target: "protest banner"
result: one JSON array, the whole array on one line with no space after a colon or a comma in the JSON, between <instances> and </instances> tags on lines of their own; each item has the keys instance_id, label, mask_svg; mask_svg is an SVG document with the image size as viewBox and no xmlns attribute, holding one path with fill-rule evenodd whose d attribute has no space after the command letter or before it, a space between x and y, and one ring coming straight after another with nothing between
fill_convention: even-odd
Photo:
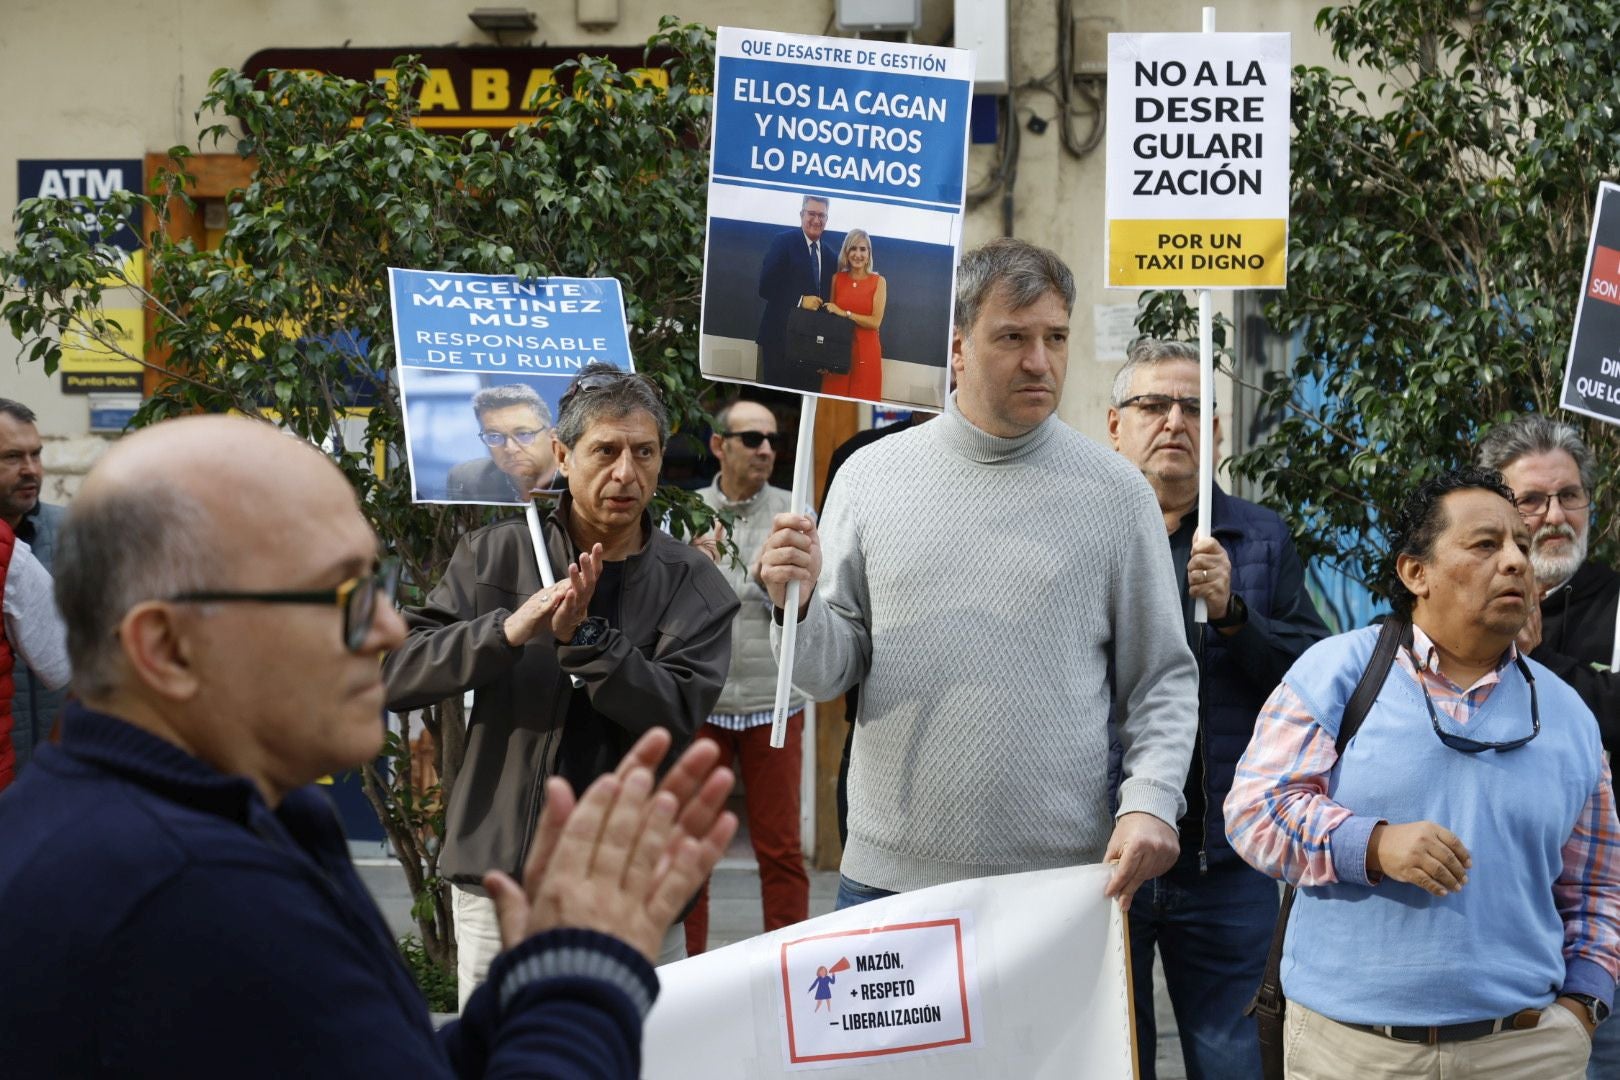
<instances>
[{"instance_id":1,"label":"protest banner","mask_svg":"<svg viewBox=\"0 0 1620 1080\"><path fill-rule=\"evenodd\" d=\"M1285 288L1290 184L1290 35L1282 33L1109 34L1105 264L1107 286L1139 288Z\"/></svg>"},{"instance_id":2,"label":"protest banner","mask_svg":"<svg viewBox=\"0 0 1620 1080\"><path fill-rule=\"evenodd\" d=\"M616 279L548 278L523 280L513 276L389 269L397 371L414 502L530 505L532 494L561 488L550 438L561 397L571 379L593 360L633 371L620 286Z\"/></svg>"},{"instance_id":3,"label":"protest banner","mask_svg":"<svg viewBox=\"0 0 1620 1080\"><path fill-rule=\"evenodd\" d=\"M1288 222L1290 202L1290 35L1283 33L1215 33L1215 8L1203 8L1203 33L1109 34L1105 251L1105 286L1112 288L1198 289L1201 401L1212 404L1201 413L1198 534L1208 536L1215 459L1212 289L1286 287ZM1194 621L1207 622L1206 600L1194 600Z\"/></svg>"},{"instance_id":4,"label":"protest banner","mask_svg":"<svg viewBox=\"0 0 1620 1080\"><path fill-rule=\"evenodd\" d=\"M1102 897L1110 867L1086 866L964 881L872 901L660 968L661 994L646 1022L642 1072L651 1080L697 1076L718 1080L783 1076L809 1069L830 1080L847 1076L926 1080L1004 1076L1024 1078L1129 1078L1135 1075L1124 921L1116 905Z\"/></svg>"},{"instance_id":5,"label":"protest banner","mask_svg":"<svg viewBox=\"0 0 1620 1080\"><path fill-rule=\"evenodd\" d=\"M820 38L724 27L718 29L713 138L700 345L700 369L709 378L841 398L940 409L944 399L956 257L960 236L974 57L968 51L844 38Z\"/></svg>"},{"instance_id":6,"label":"protest banner","mask_svg":"<svg viewBox=\"0 0 1620 1080\"><path fill-rule=\"evenodd\" d=\"M1600 186L1593 218L1593 224L1560 401L1562 408L1614 424L1620 422L1620 185L1604 182Z\"/></svg>"},{"instance_id":7,"label":"protest banner","mask_svg":"<svg viewBox=\"0 0 1620 1080\"><path fill-rule=\"evenodd\" d=\"M957 254L960 244L973 70L971 52L901 43L814 37L723 27L717 31L714 118L700 333L700 370L711 379L761 385L803 394L791 511L805 510L817 395L940 410L945 400ZM784 624L771 746L784 746L797 622ZM796 609L800 588L796 581L788 587L788 606Z\"/></svg>"}]
</instances>

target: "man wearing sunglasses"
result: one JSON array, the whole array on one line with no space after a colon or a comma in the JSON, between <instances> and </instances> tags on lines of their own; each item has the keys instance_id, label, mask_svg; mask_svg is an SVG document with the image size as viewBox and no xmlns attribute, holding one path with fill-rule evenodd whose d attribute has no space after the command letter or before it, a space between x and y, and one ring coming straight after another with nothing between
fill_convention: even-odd
<instances>
[{"instance_id":1,"label":"man wearing sunglasses","mask_svg":"<svg viewBox=\"0 0 1620 1080\"><path fill-rule=\"evenodd\" d=\"M552 445L568 487L543 522L544 538L557 584L543 588L529 530L522 517L504 520L465 535L423 605L406 609L407 638L384 662L389 707L397 711L420 708L474 691L464 764L448 806L440 872L451 880L458 939L458 984L463 1001L482 980L501 943L495 908L481 882L491 865L516 875L529 856L545 777L561 777L579 792L613 767L640 734L662 726L683 747L713 710L729 665L731 622L739 602L708 555L656 528L647 508L655 494L670 421L656 386L645 377L593 362L575 379L562 397ZM665 961L684 956L684 930L675 925L659 955Z\"/></svg>"},{"instance_id":2,"label":"man wearing sunglasses","mask_svg":"<svg viewBox=\"0 0 1620 1080\"><path fill-rule=\"evenodd\" d=\"M716 544L710 549L741 604L733 623L730 669L715 710L698 732L721 745L723 763L735 762L745 786L748 831L758 864L765 931L771 931L808 918L808 882L800 842L800 815L803 695L793 695L785 745L778 750L769 746L778 668L770 643L770 601L758 579L760 555L775 515L789 510L792 493L768 483L775 463L779 437L774 413L761 403L739 399L718 412L709 445L720 466L714 481L700 492L708 506L733 514L730 534L742 562L735 562ZM695 955L706 950L709 913L707 885L685 921L688 953Z\"/></svg>"},{"instance_id":3,"label":"man wearing sunglasses","mask_svg":"<svg viewBox=\"0 0 1620 1080\"><path fill-rule=\"evenodd\" d=\"M1144 885L1130 922L1137 1039L1144 1080L1152 1080L1156 1031L1153 1020L1155 952L1162 964L1190 1080L1253 1077L1262 1068L1257 1027L1243 1012L1260 981L1279 906L1276 883L1240 860L1225 841L1221 807L1261 706L1284 674L1306 649L1329 635L1305 589L1304 570L1286 525L1276 513L1213 487L1210 536L1196 536L1200 446L1199 353L1196 344L1143 338L1132 345L1114 384L1107 425L1113 446L1142 471L1158 501L1182 598L1181 625L1199 667L1199 730L1184 790L1188 811L1179 823L1182 853L1173 868ZM1193 600L1206 601L1209 621L1200 625L1193 620ZM1220 441L1219 418L1214 425L1216 448Z\"/></svg>"},{"instance_id":4,"label":"man wearing sunglasses","mask_svg":"<svg viewBox=\"0 0 1620 1080\"><path fill-rule=\"evenodd\" d=\"M468 1002L459 1020L437 1031L385 923L354 870L337 815L315 779L374 760L383 746L381 654L401 643L406 628L393 605L393 567L377 565L376 541L343 474L315 449L258 421L216 416L174 420L126 437L94 466L57 538L56 590L67 624L77 700L67 707L60 745L46 745L0 803L0 952L14 976L0 980L0 1041L7 1076L88 1078L638 1076L641 1023L658 987L651 965L670 921L718 858L735 825L719 812L732 781L706 745L680 759L655 794L652 773L671 743L664 732L646 735L616 771L579 799L553 784L520 876L491 872L483 882L499 899L502 946L488 989Z\"/></svg>"},{"instance_id":5,"label":"man wearing sunglasses","mask_svg":"<svg viewBox=\"0 0 1620 1080\"><path fill-rule=\"evenodd\" d=\"M557 486L558 468L552 445L551 412L539 394L527 384L502 384L477 391L471 403L479 424L479 439L487 449L488 457L452 465L447 478L446 498L474 502L525 503L533 492L550 490Z\"/></svg>"},{"instance_id":6,"label":"man wearing sunglasses","mask_svg":"<svg viewBox=\"0 0 1620 1080\"><path fill-rule=\"evenodd\" d=\"M1466 467L1422 482L1395 516L1388 590L1398 619L1410 620L1381 689L1341 757L1334 748L1346 704L1372 657L1379 628L1335 636L1309 649L1267 701L1225 807L1226 832L1235 850L1259 870L1298 886L1281 962L1287 1076L1301 1078L1356 1076L1486 1076L1527 1080L1577 1080L1586 1073L1592 1030L1609 1014L1620 964L1620 829L1596 723L1573 689L1514 645L1535 602L1530 530L1497 472Z\"/></svg>"}]
</instances>

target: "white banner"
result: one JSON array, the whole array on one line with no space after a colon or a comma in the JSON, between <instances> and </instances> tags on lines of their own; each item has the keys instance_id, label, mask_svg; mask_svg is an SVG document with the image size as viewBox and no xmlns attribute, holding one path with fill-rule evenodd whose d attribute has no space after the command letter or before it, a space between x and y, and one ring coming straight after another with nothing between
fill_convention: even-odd
<instances>
[{"instance_id":1,"label":"white banner","mask_svg":"<svg viewBox=\"0 0 1620 1080\"><path fill-rule=\"evenodd\" d=\"M645 1078L740 1080L816 1070L817 1079L859 1075L911 1080L970 1078L1129 1078L1135 1076L1124 920L1102 891L1111 869L1089 866L966 881L891 897L822 917L658 969L663 990L646 1024L643 1066Z\"/></svg>"}]
</instances>

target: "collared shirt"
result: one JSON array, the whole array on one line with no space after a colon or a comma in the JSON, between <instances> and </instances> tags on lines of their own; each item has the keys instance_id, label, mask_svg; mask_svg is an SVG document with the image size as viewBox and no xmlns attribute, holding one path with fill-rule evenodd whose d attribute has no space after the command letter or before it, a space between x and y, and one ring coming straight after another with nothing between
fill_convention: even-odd
<instances>
[{"instance_id":1,"label":"collared shirt","mask_svg":"<svg viewBox=\"0 0 1620 1080\"><path fill-rule=\"evenodd\" d=\"M1276 688L1258 717L1252 741L1239 764L1228 805L1242 810L1227 822L1228 831L1247 862L1271 876L1305 887L1343 883L1376 884L1365 865L1368 840L1379 819L1356 815L1327 796L1327 778L1338 758L1334 736L1320 726L1298 694L1284 682ZM1564 916L1566 951L1593 940L1593 922L1620 925L1620 896L1584 887L1587 880L1613 875L1620 839L1612 824L1615 818L1610 770L1606 762L1562 849L1563 870L1554 886L1555 903ZM1494 668L1464 690L1439 671L1438 649L1422 630L1413 626L1413 649L1398 649L1395 660L1406 676L1421 680L1436 708L1457 725L1467 725L1479 712L1519 651L1510 645Z\"/></svg>"},{"instance_id":2,"label":"collared shirt","mask_svg":"<svg viewBox=\"0 0 1620 1080\"><path fill-rule=\"evenodd\" d=\"M72 674L66 644L66 627L54 603L52 577L33 555L28 544L19 538L15 544L5 583L2 605L6 638L15 648L19 658L47 686L54 689L65 686Z\"/></svg>"}]
</instances>

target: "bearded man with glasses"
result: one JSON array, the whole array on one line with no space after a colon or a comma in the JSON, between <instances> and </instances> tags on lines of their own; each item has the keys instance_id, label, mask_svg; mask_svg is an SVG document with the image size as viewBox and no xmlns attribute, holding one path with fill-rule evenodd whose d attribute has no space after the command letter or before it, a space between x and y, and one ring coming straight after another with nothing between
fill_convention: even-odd
<instances>
[{"instance_id":1,"label":"bearded man with glasses","mask_svg":"<svg viewBox=\"0 0 1620 1080\"><path fill-rule=\"evenodd\" d=\"M557 583L543 588L530 532L523 518L509 518L465 535L424 603L404 610L408 635L384 663L389 708L402 712L474 692L464 762L448 806L440 872L451 881L458 943L458 988L464 1002L483 979L501 945L495 910L481 880L491 865L516 875L529 856L548 777L562 777L579 793L614 766L641 734L661 726L683 747L713 710L729 668L731 623L739 602L710 557L656 527L647 509L657 489L669 419L656 385L644 376L592 362L562 396L551 448L568 486L543 522L546 551ZM684 930L672 927L658 958L665 962L685 956Z\"/></svg>"},{"instance_id":2,"label":"bearded man with glasses","mask_svg":"<svg viewBox=\"0 0 1620 1080\"><path fill-rule=\"evenodd\" d=\"M1586 1075L1592 1032L1609 1014L1620 966L1620 829L1596 724L1574 690L1514 644L1536 602L1530 566L1531 532L1498 473L1467 467L1424 481L1395 515L1386 590L1394 606L1396 649L1372 703L1340 755L1339 726L1383 631L1372 627L1329 638L1306 651L1265 704L1225 805L1226 834L1235 850L1255 868L1297 886L1281 958L1285 1071L1290 1078L1487 1076L1509 1080L1578 1080Z\"/></svg>"}]
</instances>

